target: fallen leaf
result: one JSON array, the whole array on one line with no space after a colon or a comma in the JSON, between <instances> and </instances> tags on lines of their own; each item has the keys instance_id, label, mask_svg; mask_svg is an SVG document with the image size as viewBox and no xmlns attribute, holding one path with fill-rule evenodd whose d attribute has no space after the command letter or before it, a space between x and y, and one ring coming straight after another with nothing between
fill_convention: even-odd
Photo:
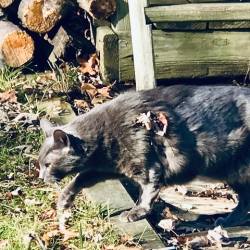
<instances>
[{"instance_id":1,"label":"fallen leaf","mask_svg":"<svg viewBox=\"0 0 250 250\"><path fill-rule=\"evenodd\" d=\"M48 219L52 220L56 220L57 219L56 215L57 217L57 211L54 209L48 208L50 209L45 210L41 215L38 216L40 217L38 217L40 221L46 220Z\"/></svg>"},{"instance_id":2,"label":"fallen leaf","mask_svg":"<svg viewBox=\"0 0 250 250\"><path fill-rule=\"evenodd\" d=\"M97 96L93 98L91 102L91 104L95 105L105 103L103 102L107 101L107 98L103 96Z\"/></svg>"},{"instance_id":3,"label":"fallen leaf","mask_svg":"<svg viewBox=\"0 0 250 250\"><path fill-rule=\"evenodd\" d=\"M138 124L138 123L143 125L144 127L145 125L146 130L151 130L152 128L152 126L150 118L150 113L148 112L147 114L143 113L142 113L138 116L136 118L133 122L134 124Z\"/></svg>"},{"instance_id":4,"label":"fallen leaf","mask_svg":"<svg viewBox=\"0 0 250 250\"><path fill-rule=\"evenodd\" d=\"M84 74L88 74L92 76L97 74L99 71L99 61L97 53L93 53L95 54L89 54L89 59L87 59L84 57L78 57L77 60L77 62L82 66L78 69Z\"/></svg>"},{"instance_id":5,"label":"fallen leaf","mask_svg":"<svg viewBox=\"0 0 250 250\"><path fill-rule=\"evenodd\" d=\"M168 126L168 122L166 116L162 114L164 113L160 112L158 115L158 118L161 123L167 126Z\"/></svg>"},{"instance_id":6,"label":"fallen leaf","mask_svg":"<svg viewBox=\"0 0 250 250\"><path fill-rule=\"evenodd\" d=\"M7 192L6 196L6 200L12 200L13 198L13 196L11 192Z\"/></svg>"},{"instance_id":7,"label":"fallen leaf","mask_svg":"<svg viewBox=\"0 0 250 250\"><path fill-rule=\"evenodd\" d=\"M36 199L25 199L24 201L25 205L31 206L32 205L38 205L36 206L41 205L44 203L34 200Z\"/></svg>"},{"instance_id":8,"label":"fallen leaf","mask_svg":"<svg viewBox=\"0 0 250 250\"><path fill-rule=\"evenodd\" d=\"M81 89L85 90L88 94L91 100L95 97L98 92L97 91L96 87L91 84L85 83L83 83L81 87Z\"/></svg>"},{"instance_id":9,"label":"fallen leaf","mask_svg":"<svg viewBox=\"0 0 250 250\"><path fill-rule=\"evenodd\" d=\"M174 220L170 219L165 219L161 220L158 224L158 226L169 232L170 230L171 232L174 228L176 224Z\"/></svg>"},{"instance_id":10,"label":"fallen leaf","mask_svg":"<svg viewBox=\"0 0 250 250\"><path fill-rule=\"evenodd\" d=\"M0 240L0 249L2 249L6 246L8 245L8 240L6 239L4 240Z\"/></svg>"},{"instance_id":11,"label":"fallen leaf","mask_svg":"<svg viewBox=\"0 0 250 250\"><path fill-rule=\"evenodd\" d=\"M74 102L74 107L79 108L89 109L89 105L88 104L86 101L82 100L75 99Z\"/></svg>"},{"instance_id":12,"label":"fallen leaf","mask_svg":"<svg viewBox=\"0 0 250 250\"><path fill-rule=\"evenodd\" d=\"M220 226L216 227L212 230L208 230L208 234L207 236L210 241L212 244L216 244L227 245L231 243L231 242L228 235L227 231L225 230Z\"/></svg>"},{"instance_id":13,"label":"fallen leaf","mask_svg":"<svg viewBox=\"0 0 250 250\"><path fill-rule=\"evenodd\" d=\"M191 245L193 247L204 247L209 245L209 242L207 237L205 236L197 236L192 239L188 238L186 242L186 244L190 246Z\"/></svg>"},{"instance_id":14,"label":"fallen leaf","mask_svg":"<svg viewBox=\"0 0 250 250\"><path fill-rule=\"evenodd\" d=\"M187 190L186 186L180 185L182 186L176 186L175 191L179 193L177 194L180 194L184 196L187 192Z\"/></svg>"},{"instance_id":15,"label":"fallen leaf","mask_svg":"<svg viewBox=\"0 0 250 250\"><path fill-rule=\"evenodd\" d=\"M17 98L15 94L15 90L10 90L12 91L3 92L5 93L0 93L0 103L3 102L8 102L17 103Z\"/></svg>"},{"instance_id":16,"label":"fallen leaf","mask_svg":"<svg viewBox=\"0 0 250 250\"><path fill-rule=\"evenodd\" d=\"M111 90L112 86L106 86L108 87L97 88L97 92L103 96L109 98L113 98L109 95Z\"/></svg>"},{"instance_id":17,"label":"fallen leaf","mask_svg":"<svg viewBox=\"0 0 250 250\"><path fill-rule=\"evenodd\" d=\"M60 230L58 229L57 229L44 233L43 237L42 235L42 240L45 241L46 246L49 246L50 244L50 242L51 238L52 238L60 234Z\"/></svg>"}]
</instances>

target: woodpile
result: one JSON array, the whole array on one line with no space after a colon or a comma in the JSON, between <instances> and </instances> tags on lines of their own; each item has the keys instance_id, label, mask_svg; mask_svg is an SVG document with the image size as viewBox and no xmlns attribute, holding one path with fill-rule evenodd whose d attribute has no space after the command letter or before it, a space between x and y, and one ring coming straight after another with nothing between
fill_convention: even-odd
<instances>
[{"instance_id":1,"label":"woodpile","mask_svg":"<svg viewBox=\"0 0 250 250\"><path fill-rule=\"evenodd\" d=\"M46 54L48 58L53 63L61 56L65 54L66 49L70 46L74 48L76 53L80 54L82 49L86 48L91 50L95 47L93 35L92 19L106 19L113 15L116 9L116 4L115 0L0 0L0 13L4 14L0 18L0 69L7 65L13 67L19 67L32 60L38 54ZM80 17L88 21L88 25L81 25ZM72 21L74 16L74 21Z\"/></svg>"}]
</instances>

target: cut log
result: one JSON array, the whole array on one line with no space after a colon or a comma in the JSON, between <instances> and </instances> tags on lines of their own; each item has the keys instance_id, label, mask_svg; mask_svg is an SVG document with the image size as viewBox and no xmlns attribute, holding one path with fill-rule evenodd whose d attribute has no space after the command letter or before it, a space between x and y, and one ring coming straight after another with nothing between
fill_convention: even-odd
<instances>
[{"instance_id":1,"label":"cut log","mask_svg":"<svg viewBox=\"0 0 250 250\"><path fill-rule=\"evenodd\" d=\"M44 33L49 31L60 21L63 16L65 16L68 11L73 8L74 4L74 0L22 0L19 6L18 11L18 16L22 22L23 26L34 32L40 33Z\"/></svg>"},{"instance_id":2,"label":"cut log","mask_svg":"<svg viewBox=\"0 0 250 250\"><path fill-rule=\"evenodd\" d=\"M79 7L85 10L93 17L97 19L106 19L112 15L113 15L116 9L116 1L114 0L77 0Z\"/></svg>"},{"instance_id":3,"label":"cut log","mask_svg":"<svg viewBox=\"0 0 250 250\"><path fill-rule=\"evenodd\" d=\"M15 0L0 0L0 6L1 8L5 8L11 5L14 1Z\"/></svg>"},{"instance_id":4,"label":"cut log","mask_svg":"<svg viewBox=\"0 0 250 250\"><path fill-rule=\"evenodd\" d=\"M32 38L24 31L20 29L15 25L9 22L5 21L0 21L0 53L3 58L9 66L14 67L19 67L27 62L32 59L34 51L34 42Z\"/></svg>"}]
</instances>

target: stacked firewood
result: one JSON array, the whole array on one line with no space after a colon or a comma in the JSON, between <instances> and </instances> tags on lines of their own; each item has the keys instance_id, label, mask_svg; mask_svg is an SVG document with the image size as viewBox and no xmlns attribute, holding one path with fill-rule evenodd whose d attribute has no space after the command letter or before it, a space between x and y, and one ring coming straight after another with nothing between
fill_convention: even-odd
<instances>
[{"instance_id":1,"label":"stacked firewood","mask_svg":"<svg viewBox=\"0 0 250 250\"><path fill-rule=\"evenodd\" d=\"M80 50L83 45L91 46L88 35L79 33L75 30L72 31L62 24L64 19L72 17L73 13L83 13L82 15L88 16L88 19L108 19L115 11L116 7L115 0L0 0L0 68L5 65L13 67L18 67L32 60L36 50L43 54L42 50L47 48L41 47L40 43L36 43L37 36L42 39L52 47L51 51L48 56L48 59L52 62L56 61L59 56L64 53L68 43L73 41L78 48ZM47 34L53 34L53 36Z\"/></svg>"}]
</instances>

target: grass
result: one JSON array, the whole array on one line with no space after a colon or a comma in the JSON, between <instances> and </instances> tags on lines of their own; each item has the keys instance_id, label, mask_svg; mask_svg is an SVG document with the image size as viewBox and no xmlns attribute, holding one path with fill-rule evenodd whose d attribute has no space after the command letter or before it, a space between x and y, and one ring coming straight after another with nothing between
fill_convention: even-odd
<instances>
[{"instance_id":1,"label":"grass","mask_svg":"<svg viewBox=\"0 0 250 250\"><path fill-rule=\"evenodd\" d=\"M0 243L7 242L5 246L1 248L6 250L51 249L102 249L102 245L118 244L119 238L118 234L109 221L110 212L107 204L97 206L84 199L76 199L76 204L71 210L71 215L67 223L67 233L62 233L58 232L59 220L61 215L57 213L55 203L58 197L60 188L64 186L68 179L64 180L59 187L52 186L45 183L38 178L38 172L37 157L39 150L44 138L42 133L38 124L26 121L12 122L13 121L3 122L0 120L0 229ZM17 73L22 71L17 70L14 72L9 69L0 73L0 93L13 88L12 81ZM75 81L75 72L71 72L70 75L60 75L58 84L63 88L63 91L68 91L73 81ZM30 96L29 101L20 106L18 112L37 112L34 96ZM18 89L17 87L22 85L17 83L14 90L20 92L22 88ZM69 232L76 232L77 236L69 237ZM10 108L6 110L16 110L9 104ZM0 112L2 106L7 104L0 104ZM23 95L23 102L25 102L25 95Z\"/></svg>"}]
</instances>

